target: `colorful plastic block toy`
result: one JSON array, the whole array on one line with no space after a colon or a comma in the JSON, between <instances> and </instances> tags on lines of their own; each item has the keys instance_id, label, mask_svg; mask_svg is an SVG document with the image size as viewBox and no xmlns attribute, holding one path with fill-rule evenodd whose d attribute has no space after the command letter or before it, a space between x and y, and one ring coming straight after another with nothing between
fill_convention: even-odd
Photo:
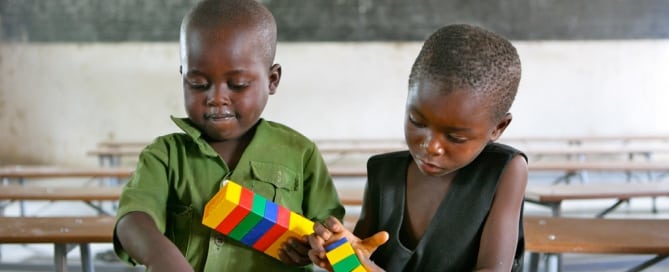
<instances>
[{"instance_id":1,"label":"colorful plastic block toy","mask_svg":"<svg viewBox=\"0 0 669 272\"><path fill-rule=\"evenodd\" d=\"M228 180L215 196L206 204L202 223L207 226L261 252L278 259L278 254L282 244L290 237L301 237L313 233L313 222L306 218L258 195L234 182ZM334 251L339 252L347 253L332 253L337 257L342 257L334 261L328 257L332 264L339 263L340 270L335 269L336 272L347 271L365 271L363 270L352 270L348 267L357 268L347 263L352 263L350 256L351 254L357 266L362 267L350 244L344 238L343 242L337 241L339 246ZM340 249L348 244L348 251Z\"/></svg>"},{"instance_id":2,"label":"colorful plastic block toy","mask_svg":"<svg viewBox=\"0 0 669 272\"><path fill-rule=\"evenodd\" d=\"M326 255L332 267L335 272L361 272L366 271L362 265L357 257L353 248L345 237L326 246L325 248L327 252Z\"/></svg>"}]
</instances>

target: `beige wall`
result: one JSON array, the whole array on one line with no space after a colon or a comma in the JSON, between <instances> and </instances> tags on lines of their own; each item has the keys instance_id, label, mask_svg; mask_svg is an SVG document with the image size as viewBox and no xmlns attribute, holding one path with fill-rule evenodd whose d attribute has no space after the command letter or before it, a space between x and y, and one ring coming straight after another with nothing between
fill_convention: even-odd
<instances>
[{"instance_id":1,"label":"beige wall","mask_svg":"<svg viewBox=\"0 0 669 272\"><path fill-rule=\"evenodd\" d=\"M176 130L169 119L169 115L184 116L178 69L178 47L176 43L138 43L48 44L0 44L0 164L27 163L41 163L71 165L96 165L96 159L85 154L100 140L150 140L156 136ZM574 135L669 134L666 118L669 114L669 41L531 42L516 42L523 64L523 77L518 97L512 109L514 120L506 135ZM271 98L265 112L265 117L288 124L312 138L401 138L404 96L409 68L419 49L420 43L281 43L276 61L283 65L283 78L277 94Z\"/></svg>"}]
</instances>

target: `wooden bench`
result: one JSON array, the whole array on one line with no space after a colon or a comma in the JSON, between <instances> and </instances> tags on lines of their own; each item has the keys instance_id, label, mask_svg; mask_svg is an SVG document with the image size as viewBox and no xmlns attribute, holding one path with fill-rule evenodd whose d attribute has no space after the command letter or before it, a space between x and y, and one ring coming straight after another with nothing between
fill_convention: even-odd
<instances>
[{"instance_id":1,"label":"wooden bench","mask_svg":"<svg viewBox=\"0 0 669 272\"><path fill-rule=\"evenodd\" d=\"M100 215L111 215L115 212L105 210L100 204L95 202L102 201L118 201L122 189L119 187L67 187L61 186L57 187L27 186L8 185L6 186L0 186L0 201L8 201L5 203L0 203L0 216L3 216L5 207L14 201L20 201L23 206L23 201L81 201L97 211ZM22 207L21 216L25 215L25 207Z\"/></svg>"},{"instance_id":2,"label":"wooden bench","mask_svg":"<svg viewBox=\"0 0 669 272\"><path fill-rule=\"evenodd\" d=\"M116 168L112 169L108 168L78 168L70 167L48 166L29 166L18 165L14 166L8 166L0 167L0 179L4 180L9 179L13 179L24 180L30 178L57 178L82 177L101 178L106 177L123 178L127 178L131 176L135 168Z\"/></svg>"},{"instance_id":3,"label":"wooden bench","mask_svg":"<svg viewBox=\"0 0 669 272\"><path fill-rule=\"evenodd\" d=\"M525 201L536 204L548 207L551 209L553 216L560 216L562 201L571 200L617 199L616 203L596 215L599 219L612 211L621 204L632 198L645 197L654 197L669 196L669 183L661 182L655 182L651 183L626 183L604 184L579 184L563 185L565 184L539 186L535 185L528 185L525 192ZM655 206L652 212L656 212Z\"/></svg>"},{"instance_id":4,"label":"wooden bench","mask_svg":"<svg viewBox=\"0 0 669 272\"><path fill-rule=\"evenodd\" d=\"M666 175L669 171L669 161L645 161L641 162L637 161L539 161L535 162L530 162L528 165L530 172L544 172L548 171L557 172L563 172L564 174L557 178L553 183L568 182L573 176L580 175L582 181L587 183L588 179L586 172L608 172L613 173L618 172L625 173L628 177L626 178L630 181L632 173L638 172L642 172L648 175L648 180L653 180L653 174Z\"/></svg>"},{"instance_id":5,"label":"wooden bench","mask_svg":"<svg viewBox=\"0 0 669 272\"><path fill-rule=\"evenodd\" d=\"M633 142L669 142L669 135L595 135L591 136L504 136L498 141L505 143L513 144L522 143L526 144L537 143L562 143L568 145L579 145L585 143L597 143L608 142L626 144Z\"/></svg>"},{"instance_id":6,"label":"wooden bench","mask_svg":"<svg viewBox=\"0 0 669 272\"><path fill-rule=\"evenodd\" d=\"M121 184L120 180L129 178L135 170L131 168L79 168L51 166L6 166L0 168L0 181L2 181L2 185L8 185L12 180L16 180L20 185L24 185L26 179L49 178L93 178L110 179L106 181L112 186ZM50 190L57 190L49 195L42 192L35 192L32 197L62 197L64 192L57 189ZM89 189L78 195L84 199L81 201L87 201L85 193L94 193L95 189ZM21 202L21 215L25 214L25 206L22 199L13 199ZM76 189L74 189L72 195L77 195ZM104 194L105 189L101 189L100 194ZM43 200L55 200L53 199L40 199ZM10 191L4 192L2 193L11 193ZM25 191L22 194L30 193ZM0 206L1 209L5 206Z\"/></svg>"},{"instance_id":7,"label":"wooden bench","mask_svg":"<svg viewBox=\"0 0 669 272\"><path fill-rule=\"evenodd\" d=\"M47 243L54 244L54 267L56 271L67 271L67 253L73 245L78 245L80 249L82 270L85 271L94 271L94 267L90 251L90 243L111 243L115 218L110 216L103 217L0 217L0 244L16 244ZM22 264L12 265L5 263L0 263L0 267L15 268Z\"/></svg>"},{"instance_id":8,"label":"wooden bench","mask_svg":"<svg viewBox=\"0 0 669 272\"><path fill-rule=\"evenodd\" d=\"M117 201L120 197L122 191L122 187L55 187L23 186L9 185L7 186L0 186L0 200L13 201L26 201L33 200L56 201L81 201L97 211L101 214L112 215L113 213L104 209L94 201ZM362 204L363 188L346 188L337 190L343 205L358 206ZM0 205L0 216L4 215L4 209L6 205Z\"/></svg>"},{"instance_id":9,"label":"wooden bench","mask_svg":"<svg viewBox=\"0 0 669 272\"><path fill-rule=\"evenodd\" d=\"M561 270L561 262L558 255L565 253L618 254L645 254L655 255L657 256L627 271L639 271L665 259L669 254L669 220L663 219L612 219L547 217L524 216L525 249L530 252L529 271L538 271L540 253L558 258L556 262L557 270ZM549 257L545 266L549 267Z\"/></svg>"}]
</instances>

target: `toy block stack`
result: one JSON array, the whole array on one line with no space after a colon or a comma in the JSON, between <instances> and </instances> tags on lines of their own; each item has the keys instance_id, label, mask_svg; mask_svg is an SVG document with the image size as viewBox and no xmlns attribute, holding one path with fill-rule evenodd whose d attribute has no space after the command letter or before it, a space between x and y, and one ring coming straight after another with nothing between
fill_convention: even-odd
<instances>
[{"instance_id":1,"label":"toy block stack","mask_svg":"<svg viewBox=\"0 0 669 272\"><path fill-rule=\"evenodd\" d=\"M278 254L282 244L290 237L299 238L312 233L314 223L310 220L251 191L232 181L228 180L215 196L206 204L202 223L207 226L265 254L279 260ZM339 258L335 260L329 259L332 264L342 263L336 272L363 271L365 270L352 270L357 267L348 264L353 262L348 258L352 255L360 268L359 262L350 243L345 240L335 242L338 246L329 246L334 250L331 256Z\"/></svg>"},{"instance_id":2,"label":"toy block stack","mask_svg":"<svg viewBox=\"0 0 669 272\"><path fill-rule=\"evenodd\" d=\"M344 237L330 244L325 247L326 251L326 255L334 271L335 272L363 272L367 270L362 266L353 248L350 243L348 243L346 238Z\"/></svg>"},{"instance_id":3,"label":"toy block stack","mask_svg":"<svg viewBox=\"0 0 669 272\"><path fill-rule=\"evenodd\" d=\"M312 233L314 223L306 218L258 195L234 182L228 181L207 204L204 211L203 224L270 256L279 259L278 255L281 245L290 237L301 237Z\"/></svg>"}]
</instances>

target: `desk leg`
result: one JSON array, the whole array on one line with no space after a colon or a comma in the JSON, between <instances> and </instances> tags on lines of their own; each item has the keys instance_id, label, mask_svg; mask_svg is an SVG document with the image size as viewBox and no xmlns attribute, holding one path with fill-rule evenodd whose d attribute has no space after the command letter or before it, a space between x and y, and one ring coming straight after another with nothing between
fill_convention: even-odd
<instances>
[{"instance_id":1,"label":"desk leg","mask_svg":"<svg viewBox=\"0 0 669 272\"><path fill-rule=\"evenodd\" d=\"M54 265L55 271L60 272L64 272L68 271L67 264L67 245L65 244L58 243L54 245Z\"/></svg>"},{"instance_id":2,"label":"desk leg","mask_svg":"<svg viewBox=\"0 0 669 272\"><path fill-rule=\"evenodd\" d=\"M635 267L628 270L626 271L629 272L636 272L641 271L659 262L660 262L669 256L668 256L659 255Z\"/></svg>"},{"instance_id":3,"label":"desk leg","mask_svg":"<svg viewBox=\"0 0 669 272\"><path fill-rule=\"evenodd\" d=\"M81 258L82 271L85 272L93 272L95 271L92 258L90 252L90 245L87 243L81 243L80 245L79 243Z\"/></svg>"},{"instance_id":4,"label":"desk leg","mask_svg":"<svg viewBox=\"0 0 669 272\"><path fill-rule=\"evenodd\" d=\"M546 256L544 270L548 272L562 272L562 256L561 254L557 254L549 253L550 254L546 254Z\"/></svg>"},{"instance_id":5,"label":"desk leg","mask_svg":"<svg viewBox=\"0 0 669 272\"><path fill-rule=\"evenodd\" d=\"M555 203L551 203L549 204L552 214L553 217L560 217L561 215L561 203L559 202Z\"/></svg>"},{"instance_id":6,"label":"desk leg","mask_svg":"<svg viewBox=\"0 0 669 272\"><path fill-rule=\"evenodd\" d=\"M538 272L539 265L540 253L532 252L531 251L529 258L529 272Z\"/></svg>"},{"instance_id":7,"label":"desk leg","mask_svg":"<svg viewBox=\"0 0 669 272\"><path fill-rule=\"evenodd\" d=\"M629 202L629 199L619 199L616 203L608 208L601 212L596 215L596 218L602 218L607 214L614 210L615 209L620 205L625 202Z\"/></svg>"},{"instance_id":8,"label":"desk leg","mask_svg":"<svg viewBox=\"0 0 669 272\"><path fill-rule=\"evenodd\" d=\"M26 214L26 209L25 202L24 200L20 200L20 204L19 202L20 208L20 214L21 216L25 216ZM24 186L24 178L22 177L18 179L20 186Z\"/></svg>"}]
</instances>

